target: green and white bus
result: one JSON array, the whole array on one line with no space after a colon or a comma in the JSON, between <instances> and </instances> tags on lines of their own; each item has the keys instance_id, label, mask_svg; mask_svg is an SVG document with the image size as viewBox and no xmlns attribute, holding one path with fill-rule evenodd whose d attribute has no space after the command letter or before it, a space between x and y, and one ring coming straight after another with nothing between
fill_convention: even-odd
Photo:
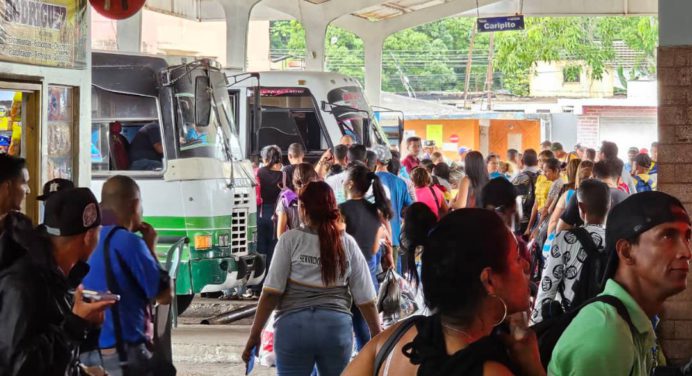
<instances>
[{"instance_id":1,"label":"green and white bus","mask_svg":"<svg viewBox=\"0 0 692 376\"><path fill-rule=\"evenodd\" d=\"M184 311L196 293L211 293L260 281L265 272L264 259L255 252L256 228L256 199L251 163L243 159L234 114L235 110L229 100L225 75L208 59L170 66L164 58L117 53L93 52L92 57L92 188L98 196L105 180L112 175L126 175L136 179L142 191L144 220L152 224L159 234L157 253L162 264L170 247L186 237L189 241L183 247L176 279L176 291L179 312ZM128 151L130 144L141 127L152 124L158 124L163 155L161 164L147 170L135 170Z\"/></svg>"}]
</instances>

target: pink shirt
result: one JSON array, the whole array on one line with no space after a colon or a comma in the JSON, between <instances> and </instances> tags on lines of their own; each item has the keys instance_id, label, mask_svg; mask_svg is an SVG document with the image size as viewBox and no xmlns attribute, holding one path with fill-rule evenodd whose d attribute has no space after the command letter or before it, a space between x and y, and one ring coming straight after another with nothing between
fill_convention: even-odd
<instances>
[{"instance_id":1,"label":"pink shirt","mask_svg":"<svg viewBox=\"0 0 692 376\"><path fill-rule=\"evenodd\" d=\"M436 187L425 187L421 188L416 188L416 196L417 202L423 203L427 205L439 219L439 207L442 203L444 199L443 193ZM437 202L433 194L433 190L437 199Z\"/></svg>"}]
</instances>

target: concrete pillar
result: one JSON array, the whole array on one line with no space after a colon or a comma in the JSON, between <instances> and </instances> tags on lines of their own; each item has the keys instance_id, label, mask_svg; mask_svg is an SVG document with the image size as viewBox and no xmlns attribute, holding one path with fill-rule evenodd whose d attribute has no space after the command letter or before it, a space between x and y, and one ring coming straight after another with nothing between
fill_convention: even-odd
<instances>
[{"instance_id":1,"label":"concrete pillar","mask_svg":"<svg viewBox=\"0 0 692 376\"><path fill-rule=\"evenodd\" d=\"M225 69L239 72L245 70L247 57L248 31L250 17L253 7L261 0L228 0L219 2L224 9L226 20L226 65Z\"/></svg>"},{"instance_id":2,"label":"concrete pillar","mask_svg":"<svg viewBox=\"0 0 692 376\"><path fill-rule=\"evenodd\" d=\"M491 124L490 119L480 119L479 121L480 141L479 146L479 150L484 156L489 154L489 132Z\"/></svg>"},{"instance_id":3,"label":"concrete pillar","mask_svg":"<svg viewBox=\"0 0 692 376\"><path fill-rule=\"evenodd\" d=\"M129 52L133 52L137 53L141 51L142 29L142 16L143 10L141 10L131 17L124 20L117 21L116 26L116 43L118 51Z\"/></svg>"},{"instance_id":4,"label":"concrete pillar","mask_svg":"<svg viewBox=\"0 0 692 376\"><path fill-rule=\"evenodd\" d=\"M692 181L692 96L688 95L692 87L692 3L688 0L666 0L658 2L659 10L659 36L658 63L659 105L658 119L659 123L659 150L658 157L659 167L658 184L659 190L672 194L681 200L687 208L688 212L692 212L692 191L689 186ZM692 351L692 273L688 277L688 287L686 291L672 298L665 304L660 336L665 353L674 362L688 361Z\"/></svg>"},{"instance_id":5,"label":"concrete pillar","mask_svg":"<svg viewBox=\"0 0 692 376\"><path fill-rule=\"evenodd\" d=\"M380 105L381 101L382 71L383 50L384 36L380 35L374 35L376 36L368 37L363 39L364 49L365 81L364 85L366 95L371 105Z\"/></svg>"},{"instance_id":6,"label":"concrete pillar","mask_svg":"<svg viewBox=\"0 0 692 376\"><path fill-rule=\"evenodd\" d=\"M326 32L329 21L315 17L311 17L303 20L303 25L305 32L306 46L305 69L313 71L324 71L325 61L325 44Z\"/></svg>"}]
</instances>

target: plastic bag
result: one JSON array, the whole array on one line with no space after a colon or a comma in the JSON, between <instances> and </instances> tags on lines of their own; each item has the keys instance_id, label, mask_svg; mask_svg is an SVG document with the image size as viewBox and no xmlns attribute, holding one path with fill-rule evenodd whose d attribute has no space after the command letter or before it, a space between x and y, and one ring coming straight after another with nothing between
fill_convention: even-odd
<instances>
[{"instance_id":1,"label":"plastic bag","mask_svg":"<svg viewBox=\"0 0 692 376\"><path fill-rule=\"evenodd\" d=\"M392 269L387 271L381 286L378 299L378 310L382 315L382 320L384 327L388 327L401 320L413 315L427 315L428 311L424 303L421 286L415 286Z\"/></svg>"},{"instance_id":2,"label":"plastic bag","mask_svg":"<svg viewBox=\"0 0 692 376\"><path fill-rule=\"evenodd\" d=\"M275 365L276 359L273 346L274 346L274 334L275 312L272 312L267 323L261 333L261 342L260 346L259 353L260 364L267 367L272 367Z\"/></svg>"}]
</instances>

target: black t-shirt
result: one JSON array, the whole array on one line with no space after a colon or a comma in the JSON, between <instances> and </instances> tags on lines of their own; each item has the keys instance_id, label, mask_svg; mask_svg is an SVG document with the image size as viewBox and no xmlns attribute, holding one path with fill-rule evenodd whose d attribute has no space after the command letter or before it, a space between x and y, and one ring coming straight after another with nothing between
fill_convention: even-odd
<instances>
[{"instance_id":1,"label":"black t-shirt","mask_svg":"<svg viewBox=\"0 0 692 376\"><path fill-rule=\"evenodd\" d=\"M564 211L560 218L564 222L569 225L576 226L582 226L584 223L580 217L579 214L577 194L573 194ZM611 204L609 211L616 205L621 202L628 197L628 194L615 188L610 188Z\"/></svg>"},{"instance_id":2,"label":"black t-shirt","mask_svg":"<svg viewBox=\"0 0 692 376\"><path fill-rule=\"evenodd\" d=\"M130 163L139 160L152 160L161 161L162 157L154 148L154 144L161 144L161 135L158 123L156 122L152 122L140 128L134 137L130 145L130 153L129 151Z\"/></svg>"},{"instance_id":3,"label":"black t-shirt","mask_svg":"<svg viewBox=\"0 0 692 376\"><path fill-rule=\"evenodd\" d=\"M373 256L373 247L378 232L381 225L380 219L377 210L373 204L364 199L358 200L349 200L339 205L342 214L345 220L347 233L354 237L358 245L365 256L366 260L370 260Z\"/></svg>"},{"instance_id":4,"label":"black t-shirt","mask_svg":"<svg viewBox=\"0 0 692 376\"><path fill-rule=\"evenodd\" d=\"M259 179L260 189L260 194L263 204L268 204L275 205L282 188L283 173L280 171L275 171L265 167L261 167L257 173Z\"/></svg>"},{"instance_id":5,"label":"black t-shirt","mask_svg":"<svg viewBox=\"0 0 692 376\"><path fill-rule=\"evenodd\" d=\"M282 170L285 174L286 184L287 188L291 189L291 190L295 191L295 188L293 184L293 176L295 169L297 165L293 164L292 165L288 165L283 167Z\"/></svg>"}]
</instances>

